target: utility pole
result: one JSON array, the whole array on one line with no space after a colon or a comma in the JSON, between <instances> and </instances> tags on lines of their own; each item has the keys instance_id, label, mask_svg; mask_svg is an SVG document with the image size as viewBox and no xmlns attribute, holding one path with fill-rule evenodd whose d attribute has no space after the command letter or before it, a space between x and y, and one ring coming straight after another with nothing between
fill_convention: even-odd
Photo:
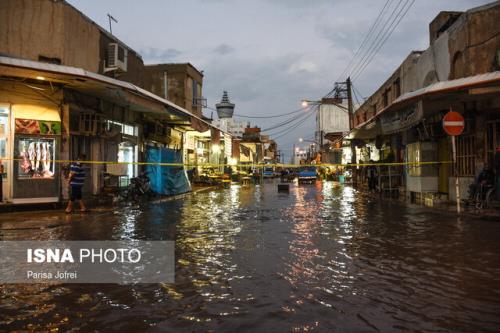
<instances>
[{"instance_id":1,"label":"utility pole","mask_svg":"<svg viewBox=\"0 0 500 333\"><path fill-rule=\"evenodd\" d=\"M348 107L349 125L349 129L352 130L354 126L353 121L353 104L352 100L351 81L349 76L346 81L347 96L348 102Z\"/></svg>"},{"instance_id":2,"label":"utility pole","mask_svg":"<svg viewBox=\"0 0 500 333\"><path fill-rule=\"evenodd\" d=\"M348 109L349 125L349 129L351 132L354 127L353 109L354 109L352 97L352 85L350 77L348 77L346 81L347 98L348 102ZM356 148L353 142L353 140L351 140L351 163L356 163Z\"/></svg>"}]
</instances>

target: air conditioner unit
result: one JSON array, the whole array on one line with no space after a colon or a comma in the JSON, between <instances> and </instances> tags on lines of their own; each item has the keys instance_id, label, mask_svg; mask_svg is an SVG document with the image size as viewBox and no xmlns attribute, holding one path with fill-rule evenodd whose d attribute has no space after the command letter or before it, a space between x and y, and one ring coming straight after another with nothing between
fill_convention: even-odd
<instances>
[{"instance_id":1,"label":"air conditioner unit","mask_svg":"<svg viewBox=\"0 0 500 333\"><path fill-rule=\"evenodd\" d=\"M89 135L94 136L103 133L105 130L105 118L100 114L96 114L92 112L82 112L79 116L79 122L78 131L80 135Z\"/></svg>"},{"instance_id":2,"label":"air conditioner unit","mask_svg":"<svg viewBox=\"0 0 500 333\"><path fill-rule=\"evenodd\" d=\"M110 43L108 46L107 62L105 71L118 70L125 72L127 71L127 64L128 50L119 44L117 43Z\"/></svg>"}]
</instances>

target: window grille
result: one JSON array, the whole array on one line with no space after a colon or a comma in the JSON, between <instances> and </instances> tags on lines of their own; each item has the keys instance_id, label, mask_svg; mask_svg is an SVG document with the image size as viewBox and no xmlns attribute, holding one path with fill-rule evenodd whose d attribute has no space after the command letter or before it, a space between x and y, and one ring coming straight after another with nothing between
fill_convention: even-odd
<instances>
[{"instance_id":1,"label":"window grille","mask_svg":"<svg viewBox=\"0 0 500 333\"><path fill-rule=\"evenodd\" d=\"M475 138L472 134L467 136L456 136L456 161L454 169L456 176L475 176Z\"/></svg>"}]
</instances>

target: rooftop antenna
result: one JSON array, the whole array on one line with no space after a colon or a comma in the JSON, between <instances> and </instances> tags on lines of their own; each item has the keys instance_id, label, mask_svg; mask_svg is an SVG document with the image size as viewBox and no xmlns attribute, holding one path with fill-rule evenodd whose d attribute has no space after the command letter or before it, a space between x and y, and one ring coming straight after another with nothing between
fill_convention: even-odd
<instances>
[{"instance_id":1,"label":"rooftop antenna","mask_svg":"<svg viewBox=\"0 0 500 333\"><path fill-rule=\"evenodd\" d=\"M119 23L118 22L112 15L108 13L107 15L109 20L109 26L111 35L112 33L112 25L111 21L114 21L115 23Z\"/></svg>"}]
</instances>

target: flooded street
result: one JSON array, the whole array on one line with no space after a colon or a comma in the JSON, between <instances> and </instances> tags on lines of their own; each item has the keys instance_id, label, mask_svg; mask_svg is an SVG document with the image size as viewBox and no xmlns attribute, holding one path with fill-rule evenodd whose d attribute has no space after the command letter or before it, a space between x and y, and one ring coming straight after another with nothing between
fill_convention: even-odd
<instances>
[{"instance_id":1,"label":"flooded street","mask_svg":"<svg viewBox=\"0 0 500 333\"><path fill-rule=\"evenodd\" d=\"M66 284L62 285L2 285L0 295L0 331L19 330L101 331L202 332L298 332L311 331L368 332L409 331L432 332L500 332L500 222L462 219L446 213L361 194L350 187L327 182L291 188L290 193L277 193L276 184L253 187L234 186L229 189L201 193L176 201L170 201L141 208L135 207L113 210L97 210L87 215L42 212L38 214L22 213L1 216L1 240L45 240L49 239L100 240L140 239L176 241L176 283L167 285Z\"/></svg>"}]
</instances>

